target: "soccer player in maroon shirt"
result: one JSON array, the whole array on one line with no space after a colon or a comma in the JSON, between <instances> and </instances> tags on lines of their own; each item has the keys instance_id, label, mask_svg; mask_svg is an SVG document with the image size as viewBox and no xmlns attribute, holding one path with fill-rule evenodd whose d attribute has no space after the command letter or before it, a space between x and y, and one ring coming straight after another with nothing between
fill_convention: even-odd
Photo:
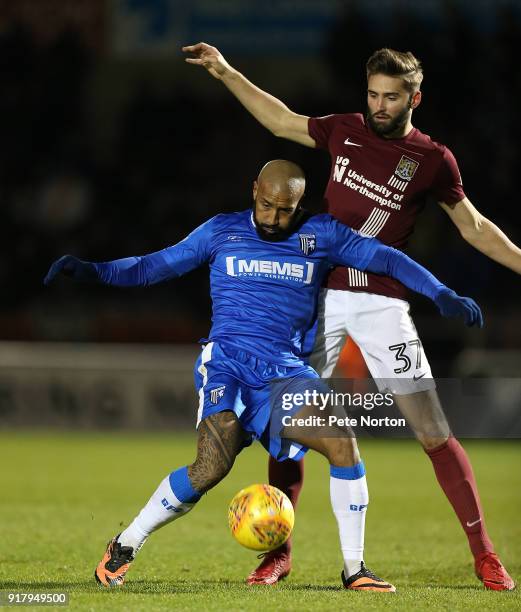
<instances>
[{"instance_id":1,"label":"soccer player in maroon shirt","mask_svg":"<svg viewBox=\"0 0 521 612\"><path fill-rule=\"evenodd\" d=\"M186 62L203 66L226 86L255 118L275 135L304 145L329 150L332 166L325 196L327 211L362 234L376 237L386 244L404 249L428 194L435 197L467 242L492 259L521 274L521 252L496 225L480 214L465 195L456 161L448 148L435 142L411 125L412 112L422 102L420 87L423 75L420 63L412 54L383 49L374 53L367 62L367 115L349 113L312 118L294 113L279 100L258 88L232 67L215 47L200 43L182 49L192 55ZM394 393L395 401L431 460L439 483L452 506L467 536L475 562L476 573L487 589L511 591L516 585L499 560L487 532L475 479L467 453L452 435L440 404L428 361L410 315L404 287L393 279L339 267L331 273L319 305L319 328L310 362L324 378L331 375L347 335L357 343L378 386ZM364 523L368 494L364 480L346 508L357 508L352 519L351 561L346 566L346 575L355 576L363 560ZM272 584L288 574L291 568L289 543L265 557L261 565L247 578L250 584ZM285 491L295 505L303 482L303 463L290 460L278 464L271 459L269 467L270 483Z\"/></svg>"}]
</instances>

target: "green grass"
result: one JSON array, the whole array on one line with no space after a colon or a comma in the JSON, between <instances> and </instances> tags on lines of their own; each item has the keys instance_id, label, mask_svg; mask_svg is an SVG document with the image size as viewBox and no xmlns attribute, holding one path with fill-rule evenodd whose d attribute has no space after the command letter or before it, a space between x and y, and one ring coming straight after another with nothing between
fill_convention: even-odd
<instances>
[{"instance_id":1,"label":"green grass","mask_svg":"<svg viewBox=\"0 0 521 612\"><path fill-rule=\"evenodd\" d=\"M103 552L106 541L132 519L161 479L171 470L190 461L194 452L193 435L61 434L6 432L0 434L0 589L69 591L71 610L285 610L508 610L521 609L519 594L486 592L474 576L466 539L437 484L429 462L415 441L360 441L360 447L367 467L371 498L366 531L366 561L374 571L395 583L399 591L395 596L346 592L340 588L341 561L336 526L329 503L327 463L310 452L306 462L306 482L298 510L294 538L294 570L288 580L274 587L247 587L242 581L256 563L255 555L235 543L227 531L227 503L239 489L251 483L266 481L266 454L258 445L242 453L228 478L201 500L191 514L153 535L140 553L122 591L99 590L93 579L93 570ZM521 576L521 520L521 442L466 442L478 480L492 538L514 578Z\"/></svg>"}]
</instances>

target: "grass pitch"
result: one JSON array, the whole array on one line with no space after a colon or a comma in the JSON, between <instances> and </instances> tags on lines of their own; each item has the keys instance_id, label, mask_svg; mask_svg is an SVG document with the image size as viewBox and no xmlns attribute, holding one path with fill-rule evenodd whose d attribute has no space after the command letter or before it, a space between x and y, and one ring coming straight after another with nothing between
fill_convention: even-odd
<instances>
[{"instance_id":1,"label":"grass pitch","mask_svg":"<svg viewBox=\"0 0 521 612\"><path fill-rule=\"evenodd\" d=\"M306 460L306 481L296 516L294 536L294 571L284 583L271 587L248 587L242 581L257 562L255 554L234 543L227 527L227 503L240 488L255 482L265 482L267 456L259 445L242 452L228 478L201 500L193 512L153 535L135 560L123 590L103 591L94 583L93 572L108 539L131 520L163 477L173 469L190 461L194 454L194 435L153 435L2 432L0 436L1 473L0 478L0 590L69 591L71 609L78 610L315 610L355 609L372 610L521 610L520 592L498 593L485 591L475 577L465 537L437 483L427 458L415 441L360 441L360 447L367 467L371 499L367 517L366 558L369 568L397 585L397 595L346 592L341 587L339 575L342 567L335 521L330 508L328 467L324 460L310 452ZM503 561L515 579L521 579L521 442L474 441L465 443L477 475L490 532Z\"/></svg>"}]
</instances>

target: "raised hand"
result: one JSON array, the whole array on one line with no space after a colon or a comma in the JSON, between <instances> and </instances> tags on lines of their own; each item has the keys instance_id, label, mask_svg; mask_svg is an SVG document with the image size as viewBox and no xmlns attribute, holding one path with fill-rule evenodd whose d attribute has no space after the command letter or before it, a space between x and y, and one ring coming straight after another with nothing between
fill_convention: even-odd
<instances>
[{"instance_id":1,"label":"raised hand","mask_svg":"<svg viewBox=\"0 0 521 612\"><path fill-rule=\"evenodd\" d=\"M182 47L183 52L192 54L194 56L185 58L186 62L191 64L200 65L207 69L208 71L214 78L221 79L227 71L231 70L231 66L227 62L217 48L209 45L203 42L196 44Z\"/></svg>"},{"instance_id":2,"label":"raised hand","mask_svg":"<svg viewBox=\"0 0 521 612\"><path fill-rule=\"evenodd\" d=\"M465 297L461 297L452 290L446 289L436 297L435 302L439 309L441 314L446 317L451 317L462 316L466 325L471 326L483 327L484 322L482 313L478 305L473 299Z\"/></svg>"}]
</instances>

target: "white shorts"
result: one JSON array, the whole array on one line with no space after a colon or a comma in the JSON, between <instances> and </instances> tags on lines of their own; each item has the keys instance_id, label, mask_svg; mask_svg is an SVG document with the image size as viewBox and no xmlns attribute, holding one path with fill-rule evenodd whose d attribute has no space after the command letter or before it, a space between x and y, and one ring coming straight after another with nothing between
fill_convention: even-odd
<instances>
[{"instance_id":1,"label":"white shorts","mask_svg":"<svg viewBox=\"0 0 521 612\"><path fill-rule=\"evenodd\" d=\"M331 377L342 348L349 335L360 349L368 368L380 391L388 391L400 395L408 394L435 388L430 367L416 329L409 313L409 304L404 300L373 294L343 290L323 289L320 294L318 312L318 329L309 364L324 378Z\"/></svg>"}]
</instances>

